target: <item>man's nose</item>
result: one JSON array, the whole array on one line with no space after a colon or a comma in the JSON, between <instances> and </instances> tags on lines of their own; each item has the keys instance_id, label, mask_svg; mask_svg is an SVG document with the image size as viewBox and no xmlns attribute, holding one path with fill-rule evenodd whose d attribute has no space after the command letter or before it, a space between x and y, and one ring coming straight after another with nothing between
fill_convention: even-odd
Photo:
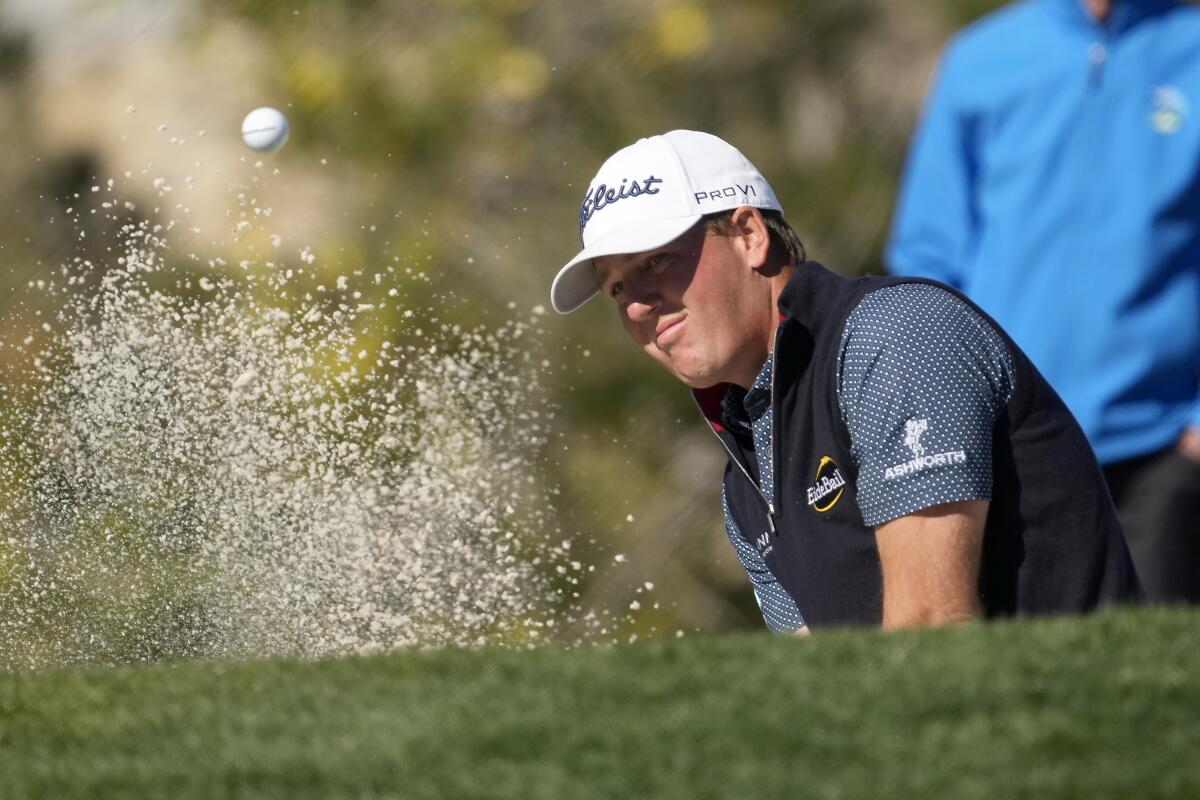
<instances>
[{"instance_id":1,"label":"man's nose","mask_svg":"<svg viewBox=\"0 0 1200 800\"><path fill-rule=\"evenodd\" d=\"M656 295L642 293L641 296L631 297L626 307L626 313L631 321L640 322L650 318L659 304L659 300Z\"/></svg>"}]
</instances>

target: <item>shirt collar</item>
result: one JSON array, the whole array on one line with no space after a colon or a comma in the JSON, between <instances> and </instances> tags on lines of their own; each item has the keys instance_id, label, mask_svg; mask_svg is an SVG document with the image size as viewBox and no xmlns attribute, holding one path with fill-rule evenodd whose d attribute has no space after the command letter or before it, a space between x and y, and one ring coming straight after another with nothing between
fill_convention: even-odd
<instances>
[{"instance_id":1,"label":"shirt collar","mask_svg":"<svg viewBox=\"0 0 1200 800\"><path fill-rule=\"evenodd\" d=\"M773 359L775 353L771 352L768 356L742 401L746 411L752 419L760 415L770 403Z\"/></svg>"},{"instance_id":2,"label":"shirt collar","mask_svg":"<svg viewBox=\"0 0 1200 800\"><path fill-rule=\"evenodd\" d=\"M773 354L770 353L748 390L743 389L739 386L731 384L724 396L722 414L728 428L737 425L745 426L750 420L757 420L770 406Z\"/></svg>"}]
</instances>

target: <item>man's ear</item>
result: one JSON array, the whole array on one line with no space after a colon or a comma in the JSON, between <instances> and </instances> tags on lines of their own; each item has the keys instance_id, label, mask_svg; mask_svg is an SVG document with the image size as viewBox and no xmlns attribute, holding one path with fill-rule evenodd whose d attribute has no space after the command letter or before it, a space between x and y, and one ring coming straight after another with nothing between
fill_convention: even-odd
<instances>
[{"instance_id":1,"label":"man's ear","mask_svg":"<svg viewBox=\"0 0 1200 800\"><path fill-rule=\"evenodd\" d=\"M729 221L735 232L734 239L745 258L747 266L753 269L760 270L767 265L770 249L770 235L764 218L758 209L750 206L741 206L734 210Z\"/></svg>"}]
</instances>

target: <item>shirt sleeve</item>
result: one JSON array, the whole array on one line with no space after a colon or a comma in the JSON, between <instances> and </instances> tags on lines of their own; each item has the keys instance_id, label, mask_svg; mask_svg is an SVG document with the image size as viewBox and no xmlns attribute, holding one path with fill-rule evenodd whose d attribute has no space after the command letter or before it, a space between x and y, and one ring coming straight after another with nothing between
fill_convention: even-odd
<instances>
[{"instance_id":1,"label":"shirt sleeve","mask_svg":"<svg viewBox=\"0 0 1200 800\"><path fill-rule=\"evenodd\" d=\"M964 269L969 262L968 250L974 239L978 216L975 206L977 120L960 103L958 85L965 70L959 67L958 49L953 44L946 52L928 96L923 115L914 135L900 186L891 232L885 254L888 270L894 274L930 277L961 289L965 280Z\"/></svg>"},{"instance_id":2,"label":"shirt sleeve","mask_svg":"<svg viewBox=\"0 0 1200 800\"><path fill-rule=\"evenodd\" d=\"M838 366L838 402L851 439L851 454L857 466L857 497L865 524L873 526L938 504L992 498L992 442L995 422L1013 391L1013 367L1007 344L988 321L952 293L930 284L903 284L870 292L850 315L844 330Z\"/></svg>"},{"instance_id":3,"label":"shirt sleeve","mask_svg":"<svg viewBox=\"0 0 1200 800\"><path fill-rule=\"evenodd\" d=\"M722 499L727 534L741 563L746 571L765 622L768 628L774 633L790 633L803 628L806 624L793 598L779 583L755 547L743 536L730 511L727 500L723 490Z\"/></svg>"}]
</instances>

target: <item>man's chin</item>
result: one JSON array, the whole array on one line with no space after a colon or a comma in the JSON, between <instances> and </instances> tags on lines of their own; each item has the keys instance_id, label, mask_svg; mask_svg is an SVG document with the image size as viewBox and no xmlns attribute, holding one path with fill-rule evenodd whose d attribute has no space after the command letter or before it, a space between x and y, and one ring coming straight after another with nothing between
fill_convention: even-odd
<instances>
[{"instance_id":1,"label":"man's chin","mask_svg":"<svg viewBox=\"0 0 1200 800\"><path fill-rule=\"evenodd\" d=\"M667 368L676 378L689 387L693 389L706 389L721 383L721 380L712 375L707 371L702 370L688 371L672 367Z\"/></svg>"},{"instance_id":2,"label":"man's chin","mask_svg":"<svg viewBox=\"0 0 1200 800\"><path fill-rule=\"evenodd\" d=\"M681 376L676 376L685 384L692 389L701 390L708 389L721 383L721 381L710 377L700 378L688 378Z\"/></svg>"},{"instance_id":3,"label":"man's chin","mask_svg":"<svg viewBox=\"0 0 1200 800\"><path fill-rule=\"evenodd\" d=\"M721 379L714 374L715 370L703 363L694 363L693 359L687 357L687 352L675 351L675 358L661 352L657 353L648 351L653 359L668 372L678 380L693 389L705 389L721 383Z\"/></svg>"}]
</instances>

